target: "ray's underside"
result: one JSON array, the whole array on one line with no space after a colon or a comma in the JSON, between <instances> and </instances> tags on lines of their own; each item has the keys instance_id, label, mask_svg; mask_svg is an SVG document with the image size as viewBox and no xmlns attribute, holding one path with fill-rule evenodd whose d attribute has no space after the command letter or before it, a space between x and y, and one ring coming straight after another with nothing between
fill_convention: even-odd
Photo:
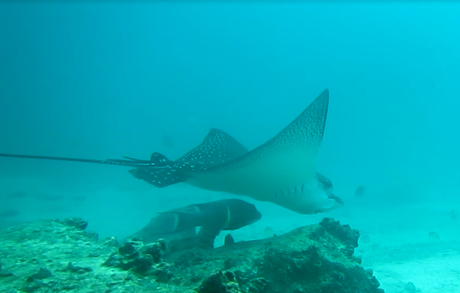
<instances>
[{"instance_id":1,"label":"ray's underside","mask_svg":"<svg viewBox=\"0 0 460 293\"><path fill-rule=\"evenodd\" d=\"M272 197L291 188L299 187L317 182L316 165L316 159L323 136L327 114L329 95L326 89L306 110L276 136L261 146L233 161L192 174L185 182L201 188L238 194L247 195L260 200L267 200L272 201Z\"/></svg>"}]
</instances>

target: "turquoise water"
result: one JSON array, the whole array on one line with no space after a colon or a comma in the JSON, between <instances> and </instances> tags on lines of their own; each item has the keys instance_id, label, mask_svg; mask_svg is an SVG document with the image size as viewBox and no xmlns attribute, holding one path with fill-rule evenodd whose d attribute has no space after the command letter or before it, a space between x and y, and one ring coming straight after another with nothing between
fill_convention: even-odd
<instances>
[{"instance_id":1,"label":"turquoise water","mask_svg":"<svg viewBox=\"0 0 460 293\"><path fill-rule=\"evenodd\" d=\"M454 2L394 1L372 3L327 1L254 2L147 2L48 2L0 2L0 153L9 153L96 159L119 158L123 155L147 159L155 150L175 159L200 143L210 128L217 127L229 133L249 149L257 147L275 135L296 117L327 87L330 91L329 113L317 169L333 181L336 194L346 202L345 208L329 215L360 224L358 210L374 209L380 212L375 225L396 221L393 215L407 209L405 216L426 234L437 228L454 233L448 239L458 239L458 223L449 220L451 210L460 208L458 115L460 90L460 5ZM131 176L124 167L0 158L0 197L3 209L17 211L0 218L0 228L25 221L51 217L82 216L102 235L126 236L141 227L157 212L196 203L233 197L228 195L204 191L185 185L157 189ZM281 230L316 222L324 216L301 216L276 206L240 197L259 206L265 221L240 236L251 238L263 237L263 229L279 225ZM413 205L433 209L432 213L414 212ZM354 198L356 187L366 186L363 197Z\"/></svg>"}]
</instances>

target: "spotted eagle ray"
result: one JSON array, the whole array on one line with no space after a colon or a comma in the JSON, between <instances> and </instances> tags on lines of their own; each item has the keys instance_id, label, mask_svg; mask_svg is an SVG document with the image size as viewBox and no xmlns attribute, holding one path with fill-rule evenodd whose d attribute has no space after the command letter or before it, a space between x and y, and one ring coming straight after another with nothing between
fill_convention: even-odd
<instances>
[{"instance_id":1,"label":"spotted eagle ray","mask_svg":"<svg viewBox=\"0 0 460 293\"><path fill-rule=\"evenodd\" d=\"M311 214L328 211L343 204L340 199L332 194L332 184L330 180L316 171L317 157L322 140L326 122L329 98L329 91L326 89L292 122L272 139L250 152L235 139L223 131L216 129L212 129L201 144L175 161L167 159L164 155L157 153L152 154L150 160L143 160L126 157L122 159L94 160L56 157L30 156L6 154L0 154L0 156L73 161L136 167L129 172L134 176L160 188L182 182L204 189L247 196L260 201L268 201L302 214Z\"/></svg>"}]
</instances>

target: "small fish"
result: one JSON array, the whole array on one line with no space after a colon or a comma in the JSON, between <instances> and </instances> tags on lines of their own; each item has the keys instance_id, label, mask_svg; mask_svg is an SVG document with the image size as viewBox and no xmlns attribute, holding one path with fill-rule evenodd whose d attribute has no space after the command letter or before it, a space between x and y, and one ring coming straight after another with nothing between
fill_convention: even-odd
<instances>
[{"instance_id":1,"label":"small fish","mask_svg":"<svg viewBox=\"0 0 460 293\"><path fill-rule=\"evenodd\" d=\"M362 185L360 185L360 187L359 185L355 191L354 195L356 198L360 198L364 196L365 191L365 187Z\"/></svg>"},{"instance_id":2,"label":"small fish","mask_svg":"<svg viewBox=\"0 0 460 293\"><path fill-rule=\"evenodd\" d=\"M86 201L87 199L87 197L83 195L75 195L77 196L73 196L71 199L75 201Z\"/></svg>"},{"instance_id":3,"label":"small fish","mask_svg":"<svg viewBox=\"0 0 460 293\"><path fill-rule=\"evenodd\" d=\"M173 139L168 135L164 133L161 135L161 139L164 145L169 148L174 148L174 146L175 144Z\"/></svg>"},{"instance_id":4,"label":"small fish","mask_svg":"<svg viewBox=\"0 0 460 293\"><path fill-rule=\"evenodd\" d=\"M6 210L5 210L1 212L0 213L0 218L9 218L14 217L20 214L21 213L17 210L10 209Z\"/></svg>"},{"instance_id":5,"label":"small fish","mask_svg":"<svg viewBox=\"0 0 460 293\"><path fill-rule=\"evenodd\" d=\"M197 235L202 238L207 238L213 241L221 230L236 230L256 222L261 219L261 214L254 205L238 199L230 199L226 200L221 200L207 203L191 205L161 213L156 217L152 218L148 224L144 228L129 237L139 236L146 242L151 242L165 235L172 234L198 227L202 227Z\"/></svg>"},{"instance_id":6,"label":"small fish","mask_svg":"<svg viewBox=\"0 0 460 293\"><path fill-rule=\"evenodd\" d=\"M60 201L60 200L64 199L64 195L61 194L57 195L44 194L40 194L34 197L37 198L35 199L46 201Z\"/></svg>"},{"instance_id":7,"label":"small fish","mask_svg":"<svg viewBox=\"0 0 460 293\"><path fill-rule=\"evenodd\" d=\"M264 233L263 231L264 238L270 238L276 236L275 232L274 232L273 228L269 227L268 226L265 230L264 228Z\"/></svg>"},{"instance_id":8,"label":"small fish","mask_svg":"<svg viewBox=\"0 0 460 293\"><path fill-rule=\"evenodd\" d=\"M452 209L450 213L450 216L451 220L456 221L458 221L460 218L460 211L456 209Z\"/></svg>"},{"instance_id":9,"label":"small fish","mask_svg":"<svg viewBox=\"0 0 460 293\"><path fill-rule=\"evenodd\" d=\"M428 234L430 240L440 240L440 238L438 234L439 233L434 232L430 232L429 235Z\"/></svg>"},{"instance_id":10,"label":"small fish","mask_svg":"<svg viewBox=\"0 0 460 293\"><path fill-rule=\"evenodd\" d=\"M369 236L367 235L363 235L359 237L359 243L364 244L369 244L371 241Z\"/></svg>"},{"instance_id":11,"label":"small fish","mask_svg":"<svg viewBox=\"0 0 460 293\"><path fill-rule=\"evenodd\" d=\"M14 192L16 193L12 193L8 195L8 198L23 198L28 194L24 192Z\"/></svg>"}]
</instances>

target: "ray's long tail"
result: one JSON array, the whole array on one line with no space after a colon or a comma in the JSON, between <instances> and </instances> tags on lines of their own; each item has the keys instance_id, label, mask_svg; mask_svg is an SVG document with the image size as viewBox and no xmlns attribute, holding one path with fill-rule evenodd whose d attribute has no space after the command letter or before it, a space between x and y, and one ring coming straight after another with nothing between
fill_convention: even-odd
<instances>
[{"instance_id":1,"label":"ray's long tail","mask_svg":"<svg viewBox=\"0 0 460 293\"><path fill-rule=\"evenodd\" d=\"M0 153L0 157L20 158L29 159L53 160L66 161L81 162L88 163L103 164L110 165L127 166L134 167L147 166L151 165L151 161L135 159L127 157L123 157L126 159L114 159L96 160L92 159L72 158L63 157L43 156L24 155Z\"/></svg>"}]
</instances>

